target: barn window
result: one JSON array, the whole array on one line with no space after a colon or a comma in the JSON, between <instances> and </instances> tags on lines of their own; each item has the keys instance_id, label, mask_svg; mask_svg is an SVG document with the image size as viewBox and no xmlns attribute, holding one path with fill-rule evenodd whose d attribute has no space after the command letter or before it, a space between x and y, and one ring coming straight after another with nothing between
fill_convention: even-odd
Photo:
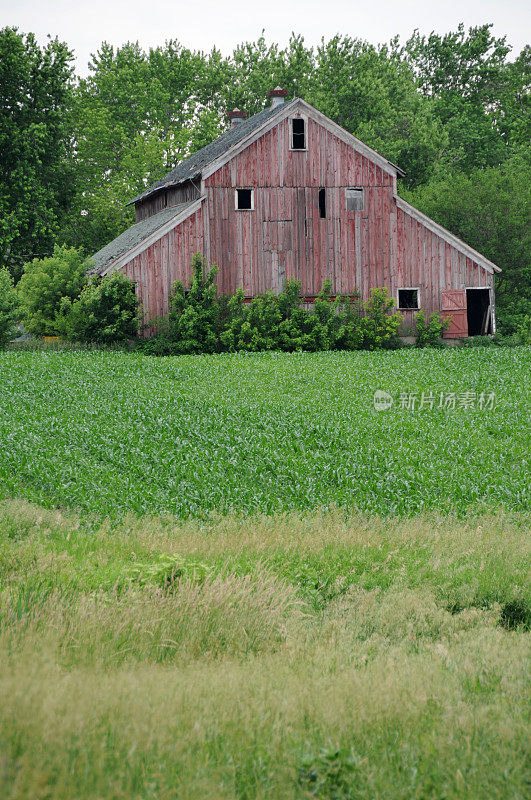
<instances>
[{"instance_id":1,"label":"barn window","mask_svg":"<svg viewBox=\"0 0 531 800\"><path fill-rule=\"evenodd\" d=\"M420 308L419 297L419 288L403 288L398 290L398 305L399 309L409 310L413 309L414 310Z\"/></svg>"},{"instance_id":2,"label":"barn window","mask_svg":"<svg viewBox=\"0 0 531 800\"><path fill-rule=\"evenodd\" d=\"M362 211L364 208L364 192L363 188L359 187L355 187L351 188L348 188L345 190L346 194L346 204L348 212L357 211Z\"/></svg>"},{"instance_id":3,"label":"barn window","mask_svg":"<svg viewBox=\"0 0 531 800\"><path fill-rule=\"evenodd\" d=\"M326 218L326 190L323 188L319 188L319 215L322 219Z\"/></svg>"},{"instance_id":4,"label":"barn window","mask_svg":"<svg viewBox=\"0 0 531 800\"><path fill-rule=\"evenodd\" d=\"M235 210L254 210L254 194L252 189L238 188L235 193Z\"/></svg>"},{"instance_id":5,"label":"barn window","mask_svg":"<svg viewBox=\"0 0 531 800\"><path fill-rule=\"evenodd\" d=\"M302 118L293 118L291 121L291 149L296 150L306 150L306 141L305 120Z\"/></svg>"}]
</instances>

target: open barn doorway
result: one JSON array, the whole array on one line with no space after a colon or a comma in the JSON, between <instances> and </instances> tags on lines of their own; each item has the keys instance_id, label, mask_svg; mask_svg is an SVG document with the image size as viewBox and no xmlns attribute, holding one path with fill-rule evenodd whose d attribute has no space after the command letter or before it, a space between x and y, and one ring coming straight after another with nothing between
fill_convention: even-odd
<instances>
[{"instance_id":1,"label":"open barn doorway","mask_svg":"<svg viewBox=\"0 0 531 800\"><path fill-rule=\"evenodd\" d=\"M483 335L492 333L491 311L490 292L488 288L470 288L466 290L467 302L467 312L468 336L472 336Z\"/></svg>"}]
</instances>

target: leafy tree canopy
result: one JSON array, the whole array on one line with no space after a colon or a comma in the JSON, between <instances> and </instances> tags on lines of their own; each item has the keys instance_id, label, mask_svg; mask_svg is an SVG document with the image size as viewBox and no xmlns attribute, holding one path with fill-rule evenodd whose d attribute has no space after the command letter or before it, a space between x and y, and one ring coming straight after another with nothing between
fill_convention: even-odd
<instances>
[{"instance_id":1,"label":"leafy tree canopy","mask_svg":"<svg viewBox=\"0 0 531 800\"><path fill-rule=\"evenodd\" d=\"M67 45L56 39L49 39L44 48L38 45L33 34L23 35L14 28L6 27L0 31L0 267L6 266L17 279L20 275L23 263L34 256L51 252L60 222L72 202L75 189L71 180L73 169L71 144L74 120L72 115L73 87L72 54Z\"/></svg>"}]
</instances>

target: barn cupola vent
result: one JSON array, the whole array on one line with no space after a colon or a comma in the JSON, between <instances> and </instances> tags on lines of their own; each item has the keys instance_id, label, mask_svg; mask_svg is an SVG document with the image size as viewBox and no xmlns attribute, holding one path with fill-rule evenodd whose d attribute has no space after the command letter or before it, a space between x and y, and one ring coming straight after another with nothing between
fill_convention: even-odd
<instances>
[{"instance_id":1,"label":"barn cupola vent","mask_svg":"<svg viewBox=\"0 0 531 800\"><path fill-rule=\"evenodd\" d=\"M231 128L235 126L244 120L246 116L246 113L235 107L232 111L227 114L227 117L230 121Z\"/></svg>"},{"instance_id":2,"label":"barn cupola vent","mask_svg":"<svg viewBox=\"0 0 531 800\"><path fill-rule=\"evenodd\" d=\"M288 94L288 91L277 86L276 88L269 91L268 93L268 97L271 98L271 107L273 108L278 106L284 103L284 101Z\"/></svg>"}]
</instances>

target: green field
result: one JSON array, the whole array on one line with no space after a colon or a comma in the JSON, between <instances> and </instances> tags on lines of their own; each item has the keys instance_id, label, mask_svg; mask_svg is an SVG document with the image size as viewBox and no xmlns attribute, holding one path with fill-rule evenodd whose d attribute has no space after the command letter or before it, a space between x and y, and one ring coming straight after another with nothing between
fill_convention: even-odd
<instances>
[{"instance_id":1,"label":"green field","mask_svg":"<svg viewBox=\"0 0 531 800\"><path fill-rule=\"evenodd\" d=\"M440 351L247 355L153 359L135 354L100 352L0 353L0 798L8 800L512 800L525 800L529 785L529 655L531 606L528 490L530 348L455 349ZM434 408L401 408L400 392L434 394ZM377 388L392 393L395 402L388 411L375 411L372 396ZM456 407L437 408L440 393L456 393ZM474 408L462 407L464 392L475 392ZM480 394L495 396L492 408L480 408Z\"/></svg>"},{"instance_id":2,"label":"green field","mask_svg":"<svg viewBox=\"0 0 531 800\"><path fill-rule=\"evenodd\" d=\"M531 348L479 348L471 350L209 356L160 359L116 353L0 353L0 497L20 497L51 506L59 504L101 514L170 514L180 517L201 516L210 511L254 513L317 508L332 504L378 515L412 515L432 509L461 514L503 507L521 510L528 507L529 403L531 388ZM440 393L460 396L467 392L495 394L495 409L463 408L438 408ZM398 406L400 392L433 395L435 407L412 411ZM387 413L373 410L373 393L380 388L395 396L395 404Z\"/></svg>"}]
</instances>

